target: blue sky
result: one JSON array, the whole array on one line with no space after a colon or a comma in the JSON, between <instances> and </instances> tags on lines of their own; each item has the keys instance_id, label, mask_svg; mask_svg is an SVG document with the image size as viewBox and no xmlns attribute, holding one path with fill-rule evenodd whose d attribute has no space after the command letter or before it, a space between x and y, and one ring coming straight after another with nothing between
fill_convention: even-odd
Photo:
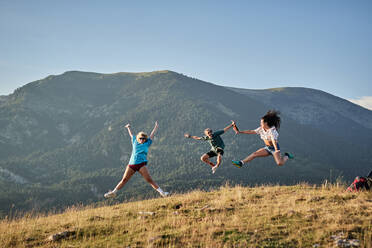
<instances>
[{"instance_id":1,"label":"blue sky","mask_svg":"<svg viewBox=\"0 0 372 248\"><path fill-rule=\"evenodd\" d=\"M372 1L326 0L306 0L207 1L29 1L0 1L0 95L8 94L18 87L51 74L60 74L69 70L77 70L107 73L120 72L136 72L160 70L171 70L215 84L253 89L259 89L288 86L296 86L316 88L347 99L354 99L372 95Z\"/></svg>"}]
</instances>

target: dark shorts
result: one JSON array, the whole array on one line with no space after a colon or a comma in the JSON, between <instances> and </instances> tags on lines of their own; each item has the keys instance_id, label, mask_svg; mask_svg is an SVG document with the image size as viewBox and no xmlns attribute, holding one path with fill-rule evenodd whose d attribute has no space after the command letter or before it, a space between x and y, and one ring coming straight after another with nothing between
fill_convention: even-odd
<instances>
[{"instance_id":1,"label":"dark shorts","mask_svg":"<svg viewBox=\"0 0 372 248\"><path fill-rule=\"evenodd\" d=\"M135 171L139 171L142 167L147 165L147 162L143 162L143 163L131 165L129 164L128 166Z\"/></svg>"},{"instance_id":2,"label":"dark shorts","mask_svg":"<svg viewBox=\"0 0 372 248\"><path fill-rule=\"evenodd\" d=\"M264 148L268 153L269 155L273 155L275 151L275 147L273 146L265 146ZM278 143L277 142L277 147L279 151L280 149L280 147Z\"/></svg>"},{"instance_id":3,"label":"dark shorts","mask_svg":"<svg viewBox=\"0 0 372 248\"><path fill-rule=\"evenodd\" d=\"M217 148L217 151L213 150L211 150L207 153L206 153L210 158L213 157L217 156L219 154L222 156L224 154L224 150L220 148Z\"/></svg>"}]
</instances>

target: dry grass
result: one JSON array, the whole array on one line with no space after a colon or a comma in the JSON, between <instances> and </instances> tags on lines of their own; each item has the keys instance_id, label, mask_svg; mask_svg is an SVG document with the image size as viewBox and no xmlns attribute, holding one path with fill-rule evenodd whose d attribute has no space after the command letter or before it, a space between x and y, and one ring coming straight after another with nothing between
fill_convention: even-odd
<instances>
[{"instance_id":1,"label":"dry grass","mask_svg":"<svg viewBox=\"0 0 372 248\"><path fill-rule=\"evenodd\" d=\"M355 194L344 192L344 187L329 186L317 187L303 184L294 186L266 186L250 188L223 186L218 191L208 192L196 191L182 195L175 195L165 199L161 198L90 209L71 209L62 214L36 217L24 217L15 221L4 220L0 222L0 247L313 247L315 243L322 247L332 247L334 243L330 236L343 232L345 238L354 238L360 240L360 247L372 247L372 192L364 192ZM49 235L68 230L75 231L75 235L61 241L51 242L46 240ZM140 211L156 213L153 215L140 215Z\"/></svg>"}]
</instances>

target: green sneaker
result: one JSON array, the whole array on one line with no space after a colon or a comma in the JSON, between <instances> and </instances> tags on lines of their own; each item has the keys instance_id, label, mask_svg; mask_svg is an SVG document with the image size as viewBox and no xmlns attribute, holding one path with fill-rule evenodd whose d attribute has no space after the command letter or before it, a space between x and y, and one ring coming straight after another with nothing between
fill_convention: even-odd
<instances>
[{"instance_id":1,"label":"green sneaker","mask_svg":"<svg viewBox=\"0 0 372 248\"><path fill-rule=\"evenodd\" d=\"M232 164L239 168L243 167L241 166L243 165L241 161L236 161L232 160Z\"/></svg>"},{"instance_id":2,"label":"green sneaker","mask_svg":"<svg viewBox=\"0 0 372 248\"><path fill-rule=\"evenodd\" d=\"M295 157L293 155L287 152L285 152L285 157L286 155L289 159L293 159Z\"/></svg>"}]
</instances>

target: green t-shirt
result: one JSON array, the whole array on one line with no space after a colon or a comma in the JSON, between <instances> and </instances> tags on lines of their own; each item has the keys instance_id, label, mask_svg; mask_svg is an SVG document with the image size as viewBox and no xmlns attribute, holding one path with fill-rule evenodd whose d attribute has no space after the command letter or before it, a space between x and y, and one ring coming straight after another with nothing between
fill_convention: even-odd
<instances>
[{"instance_id":1,"label":"green t-shirt","mask_svg":"<svg viewBox=\"0 0 372 248\"><path fill-rule=\"evenodd\" d=\"M220 131L213 132L212 137L213 138L211 138L207 136L203 136L202 139L203 140L208 141L208 142L211 146L212 150L215 150L216 152L217 148L219 148L224 149L225 147L224 143L221 137L219 136L222 135L224 132L224 130L218 130Z\"/></svg>"}]
</instances>

